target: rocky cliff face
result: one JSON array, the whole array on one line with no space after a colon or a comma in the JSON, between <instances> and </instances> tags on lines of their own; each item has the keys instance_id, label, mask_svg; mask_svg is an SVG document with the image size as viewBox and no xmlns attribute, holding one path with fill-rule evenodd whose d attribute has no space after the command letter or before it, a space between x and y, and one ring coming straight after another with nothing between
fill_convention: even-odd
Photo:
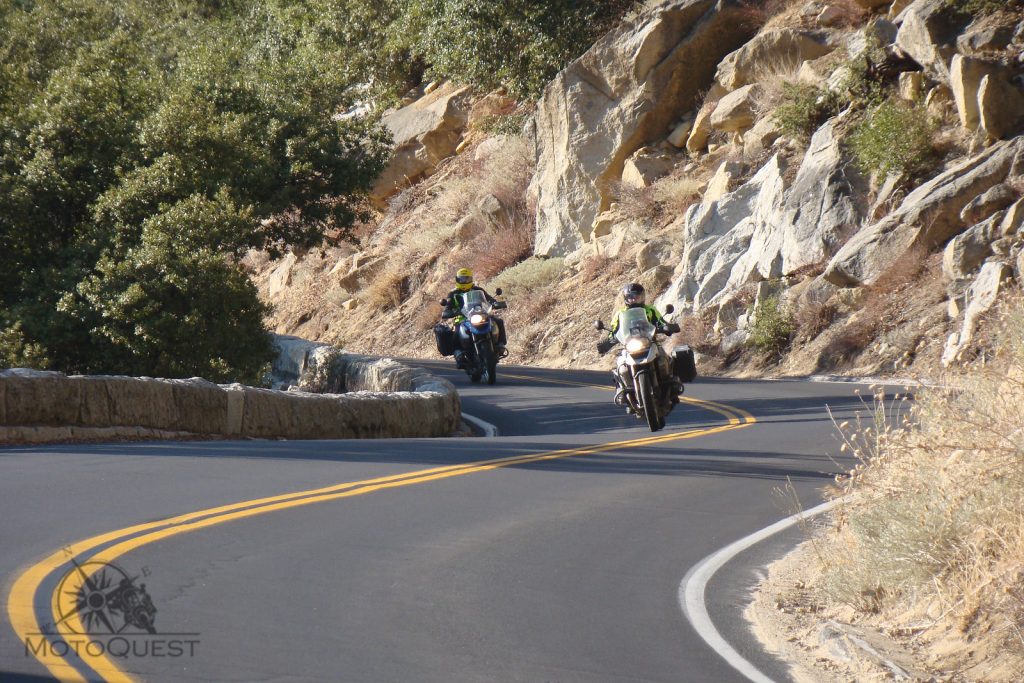
<instances>
[{"instance_id":1,"label":"rocky cliff face","mask_svg":"<svg viewBox=\"0 0 1024 683\"><path fill-rule=\"evenodd\" d=\"M741 20L737 5L709 0L678 0L663 3L618 27L565 69L547 86L534 118L537 172L531 185L537 204L536 254L544 256L565 256L590 238L595 216L610 205L610 184L620 180L627 157L649 142L663 140L668 126L695 107L699 93L709 83L722 57L749 38L749 24Z\"/></svg>"},{"instance_id":2,"label":"rocky cliff face","mask_svg":"<svg viewBox=\"0 0 1024 683\"><path fill-rule=\"evenodd\" d=\"M263 290L277 303L276 330L343 344L354 350L432 354L429 330L454 268L474 266L486 286L502 285L510 296L514 361L601 365L590 347L589 318L611 307L620 282L638 280L687 315L683 338L727 366L747 356L778 363L747 345L765 301L792 323L780 372L850 369L885 372L905 363L962 362L978 350L985 315L1023 275L1024 161L1024 16L1016 3L974 16L949 0L834 2L797 0L772 17L739 3L705 0L662 0L628 18L557 75L536 104L521 137L488 133L485 124L516 106L498 93L482 95L446 83L385 118L396 134L396 155L374 195L383 212L358 249L344 248L268 266L252 256ZM381 334L372 322L385 312L409 323ZM892 119L909 128L892 137Z\"/></svg>"}]
</instances>

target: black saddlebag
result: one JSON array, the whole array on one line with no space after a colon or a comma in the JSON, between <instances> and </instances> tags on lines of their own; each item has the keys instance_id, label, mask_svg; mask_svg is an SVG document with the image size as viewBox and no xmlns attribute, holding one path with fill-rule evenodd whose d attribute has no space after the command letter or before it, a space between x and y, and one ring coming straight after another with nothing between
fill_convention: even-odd
<instances>
[{"instance_id":1,"label":"black saddlebag","mask_svg":"<svg viewBox=\"0 0 1024 683\"><path fill-rule=\"evenodd\" d=\"M692 382L696 379L697 375L694 352L689 346L683 345L674 347L672 352L673 362L673 371L675 375L681 382L686 383Z\"/></svg>"},{"instance_id":2,"label":"black saddlebag","mask_svg":"<svg viewBox=\"0 0 1024 683\"><path fill-rule=\"evenodd\" d=\"M453 329L447 325L440 323L434 326L437 350L443 356L453 356L455 348L455 334Z\"/></svg>"}]
</instances>

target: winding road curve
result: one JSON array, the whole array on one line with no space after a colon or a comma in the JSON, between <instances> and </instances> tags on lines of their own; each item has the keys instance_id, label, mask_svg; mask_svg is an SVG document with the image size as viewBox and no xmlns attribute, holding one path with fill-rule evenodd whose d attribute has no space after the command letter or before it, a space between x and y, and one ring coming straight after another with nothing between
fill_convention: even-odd
<instances>
[{"instance_id":1,"label":"winding road curve","mask_svg":"<svg viewBox=\"0 0 1024 683\"><path fill-rule=\"evenodd\" d=\"M863 407L851 384L699 380L657 435L610 403L608 374L506 367L496 387L477 386L442 364L426 364L457 383L466 411L499 427L500 437L419 440L135 443L0 449L0 572L5 622L0 629L0 681L70 680L223 681L746 681L708 647L682 616L677 598L681 578L707 555L794 512L820 502L820 490L843 465L826 405L839 420ZM102 624L103 605L76 606L72 563L105 562L145 588L156 609L154 636L130 628L101 647L54 647ZM742 622L741 609L760 568L800 538L787 531L741 554L715 575L706 592L711 619L733 647L774 680L786 680L784 669L753 642ZM57 630L63 638L37 635Z\"/></svg>"}]
</instances>

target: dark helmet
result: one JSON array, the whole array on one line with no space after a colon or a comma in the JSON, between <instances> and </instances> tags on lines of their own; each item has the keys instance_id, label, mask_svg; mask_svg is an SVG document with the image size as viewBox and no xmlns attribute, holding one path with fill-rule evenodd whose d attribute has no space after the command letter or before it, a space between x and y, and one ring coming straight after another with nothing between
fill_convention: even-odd
<instances>
[{"instance_id":1,"label":"dark helmet","mask_svg":"<svg viewBox=\"0 0 1024 683\"><path fill-rule=\"evenodd\" d=\"M643 286L638 283L629 283L622 288L622 296L627 306L632 306L643 305L645 302L645 291Z\"/></svg>"}]
</instances>

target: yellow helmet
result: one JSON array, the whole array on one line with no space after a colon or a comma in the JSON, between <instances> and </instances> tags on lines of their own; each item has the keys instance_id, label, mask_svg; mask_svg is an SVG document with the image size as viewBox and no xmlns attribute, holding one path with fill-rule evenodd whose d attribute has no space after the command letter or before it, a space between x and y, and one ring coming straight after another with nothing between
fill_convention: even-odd
<instances>
[{"instance_id":1,"label":"yellow helmet","mask_svg":"<svg viewBox=\"0 0 1024 683\"><path fill-rule=\"evenodd\" d=\"M463 268L457 271L455 281L456 279L456 288L461 291L469 291L473 286L473 274L471 270L467 268Z\"/></svg>"}]
</instances>

